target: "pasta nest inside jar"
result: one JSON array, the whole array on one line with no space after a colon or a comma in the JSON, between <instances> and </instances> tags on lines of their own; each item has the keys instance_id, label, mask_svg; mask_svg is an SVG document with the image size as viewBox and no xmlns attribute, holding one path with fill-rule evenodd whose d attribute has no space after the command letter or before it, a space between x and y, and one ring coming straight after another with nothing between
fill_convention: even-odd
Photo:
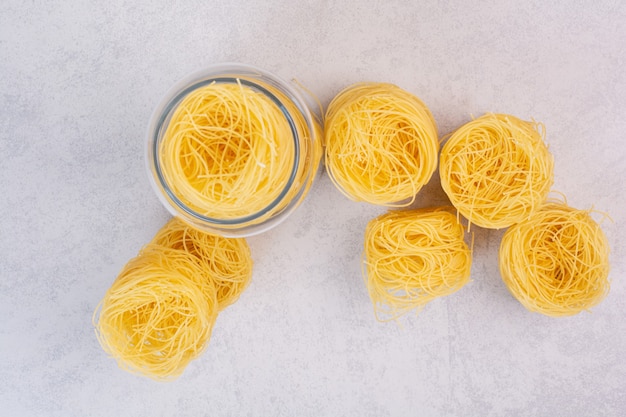
<instances>
[{"instance_id":1,"label":"pasta nest inside jar","mask_svg":"<svg viewBox=\"0 0 626 417\"><path fill-rule=\"evenodd\" d=\"M609 269L609 245L606 237L599 225L592 219L589 211L575 209L564 204L551 202L543 207L528 220L513 226L506 231L501 242L499 253L499 265L502 278L511 293L526 309L553 317L574 315L584 310L588 310L602 301L608 293L610 286L608 279Z\"/></svg>"},{"instance_id":2,"label":"pasta nest inside jar","mask_svg":"<svg viewBox=\"0 0 626 417\"><path fill-rule=\"evenodd\" d=\"M326 167L330 177L338 189L350 199L379 205L400 207L410 205L421 188L429 181L437 166L437 156L439 149L436 124L430 111L420 99L392 84L378 83L359 83L346 88L333 99L327 109L325 123Z\"/></svg>"},{"instance_id":3,"label":"pasta nest inside jar","mask_svg":"<svg viewBox=\"0 0 626 417\"><path fill-rule=\"evenodd\" d=\"M298 181L305 182L309 169L315 169L302 163L307 160L306 155L311 149L302 149L296 137L298 130L305 131L304 120L287 114L299 114L293 104L289 105L288 100L280 104L267 93L254 88L237 80L237 82L215 82L199 87L187 94L173 112L159 146L159 159L163 175L173 194L185 205L199 215L216 219L236 219L254 215L272 208L278 211L290 201L286 194L295 194L298 190Z\"/></svg>"},{"instance_id":4,"label":"pasta nest inside jar","mask_svg":"<svg viewBox=\"0 0 626 417\"><path fill-rule=\"evenodd\" d=\"M451 206L446 208L393 211L378 217L368 223L365 234L363 272L369 294L374 306L376 317L380 320L394 319L412 310L420 310L426 304L434 299L454 293L469 282L472 262L471 250L464 240L464 228L453 213Z\"/></svg>"},{"instance_id":5,"label":"pasta nest inside jar","mask_svg":"<svg viewBox=\"0 0 626 417\"><path fill-rule=\"evenodd\" d=\"M452 134L442 149L440 159L440 177L442 187L456 209L472 224L487 228L496 229L504 228L529 218L545 201L553 182L553 158L543 139L543 128L541 124L521 120L513 116L504 114L487 114L464 125Z\"/></svg>"}]
</instances>

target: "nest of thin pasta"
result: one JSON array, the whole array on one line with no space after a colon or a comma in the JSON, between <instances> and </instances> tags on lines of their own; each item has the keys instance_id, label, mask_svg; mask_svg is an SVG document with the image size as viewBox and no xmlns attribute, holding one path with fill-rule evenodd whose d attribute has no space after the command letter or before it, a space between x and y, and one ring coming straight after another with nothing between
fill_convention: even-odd
<instances>
[{"instance_id":1,"label":"nest of thin pasta","mask_svg":"<svg viewBox=\"0 0 626 417\"><path fill-rule=\"evenodd\" d=\"M543 126L537 123L524 121L510 115L502 114L487 114L464 125L452 134L442 149L440 159L440 177L442 187L456 209L473 224L487 228L498 229L507 227L527 219L544 203L553 183L553 158L543 140Z\"/></svg>"},{"instance_id":2,"label":"nest of thin pasta","mask_svg":"<svg viewBox=\"0 0 626 417\"><path fill-rule=\"evenodd\" d=\"M609 245L605 235L598 224L592 218L589 211L572 208L564 204L549 202L529 219L508 229L504 235L499 249L499 265L502 278L513 296L528 310L555 317L573 315L597 305L607 295L610 285L608 280L609 268Z\"/></svg>"},{"instance_id":3,"label":"nest of thin pasta","mask_svg":"<svg viewBox=\"0 0 626 417\"><path fill-rule=\"evenodd\" d=\"M464 228L450 208L393 211L378 217L368 223L365 234L363 272L369 294L374 306L376 317L380 320L394 319L412 310L419 310L427 303L437 298L451 294L457 291L469 282L472 259L471 250L464 240Z\"/></svg>"},{"instance_id":4,"label":"nest of thin pasta","mask_svg":"<svg viewBox=\"0 0 626 417\"><path fill-rule=\"evenodd\" d=\"M227 238L206 233L190 228L177 219L172 219L157 234L151 242L142 249L138 256L127 263L96 309L93 319L97 336L104 350L116 359L121 368L159 380L173 379L182 373L191 360L196 359L208 344L218 313L236 300L249 283L252 272L252 261L249 248L245 240L240 238Z\"/></svg>"},{"instance_id":5,"label":"nest of thin pasta","mask_svg":"<svg viewBox=\"0 0 626 417\"><path fill-rule=\"evenodd\" d=\"M298 203L310 186L321 156L320 138L312 137L322 130L315 122L310 127L297 105L271 85L252 86L238 78L235 82L213 82L190 91L173 110L158 146L159 167L170 191L184 206L198 215L220 220L229 220L260 216L256 222L280 212L293 200Z\"/></svg>"},{"instance_id":6,"label":"nest of thin pasta","mask_svg":"<svg viewBox=\"0 0 626 417\"><path fill-rule=\"evenodd\" d=\"M439 149L436 124L430 111L420 99L392 84L376 83L362 83L350 86L338 94L328 106L325 122L326 167L330 177L339 190L350 199L379 205L400 207L410 205L421 188L429 181L437 166L437 156Z\"/></svg>"}]
</instances>

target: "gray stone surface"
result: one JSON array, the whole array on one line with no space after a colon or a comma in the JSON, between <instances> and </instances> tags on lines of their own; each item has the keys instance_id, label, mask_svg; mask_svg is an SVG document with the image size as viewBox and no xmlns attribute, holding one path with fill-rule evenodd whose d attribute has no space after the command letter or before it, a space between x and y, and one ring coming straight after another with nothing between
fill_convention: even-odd
<instances>
[{"instance_id":1,"label":"gray stone surface","mask_svg":"<svg viewBox=\"0 0 626 417\"><path fill-rule=\"evenodd\" d=\"M432 2L373 1L248 2L240 1L4 1L0 9L0 386L0 415L15 416L622 416L626 414L626 289L625 279L626 163L626 5L620 1L569 2L506 1ZM341 88L358 81L390 81L419 96L432 110L442 136L484 111L504 112L545 122L548 143L556 161L554 189L564 193L571 205L609 213L614 221L602 223L612 246L611 294L592 312L558 320L529 313L507 292L497 270L497 249L502 232L476 229L472 282L453 296L431 302L419 316L407 316L397 323L377 323L362 279L359 265L365 224L384 209L348 201L322 173L300 210L274 230L249 239L255 261L254 281L238 302L219 316L209 347L175 382L159 383L123 372L99 347L91 321L93 311L123 265L147 242L169 217L149 186L143 162L145 131L152 110L168 87L194 70L226 60L252 64L306 85L326 105ZM418 197L418 207L447 202L435 178Z\"/></svg>"}]
</instances>

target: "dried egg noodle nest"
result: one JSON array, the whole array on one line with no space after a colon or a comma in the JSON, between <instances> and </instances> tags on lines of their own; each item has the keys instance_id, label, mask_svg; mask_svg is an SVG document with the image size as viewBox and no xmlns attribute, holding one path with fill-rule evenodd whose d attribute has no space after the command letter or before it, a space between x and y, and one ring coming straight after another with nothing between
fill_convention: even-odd
<instances>
[{"instance_id":1,"label":"dried egg noodle nest","mask_svg":"<svg viewBox=\"0 0 626 417\"><path fill-rule=\"evenodd\" d=\"M609 245L605 235L600 227L591 217L589 211L575 209L563 204L551 202L547 204L526 221L513 226L504 233L499 252L499 263L501 276L513 296L528 310L553 317L574 315L584 310L588 310L602 301L609 291Z\"/></svg>"},{"instance_id":2,"label":"dried egg noodle nest","mask_svg":"<svg viewBox=\"0 0 626 417\"><path fill-rule=\"evenodd\" d=\"M321 142L316 139L311 144L309 128L304 118L295 105L276 89L268 85L266 89L281 100L282 109L265 94L241 83L213 83L190 92L175 109L159 146L159 160L165 181L178 199L197 214L213 219L230 220L258 216L254 221L258 223L284 209L300 191L303 198L311 184L321 156ZM299 148L296 149L294 134L298 135ZM313 131L321 132L321 128L314 123ZM286 110L291 116L291 123L285 114Z\"/></svg>"},{"instance_id":3,"label":"dried egg noodle nest","mask_svg":"<svg viewBox=\"0 0 626 417\"><path fill-rule=\"evenodd\" d=\"M545 202L553 181L553 158L543 140L541 124L521 120L513 116L502 114L487 114L464 125L452 134L441 151L440 164L440 177L442 187L456 209L472 224L487 228L495 229L504 228L527 219Z\"/></svg>"},{"instance_id":4,"label":"dried egg noodle nest","mask_svg":"<svg viewBox=\"0 0 626 417\"><path fill-rule=\"evenodd\" d=\"M472 261L471 250L464 241L464 229L451 208L445 208L398 211L392 211L376 218L368 223L365 234L363 272L369 294L374 306L376 316L380 321L394 319L414 309L418 311L427 303L437 298L451 294L463 287L469 281Z\"/></svg>"},{"instance_id":5,"label":"dried egg noodle nest","mask_svg":"<svg viewBox=\"0 0 626 417\"><path fill-rule=\"evenodd\" d=\"M197 357L207 345L218 313L237 299L250 282L252 271L252 260L246 240L241 238L227 238L199 231L174 218L168 222L140 252L138 256L128 262L104 297L94 313L93 321L98 339L104 350L114 358L122 369L158 380L172 379L180 375L191 360Z\"/></svg>"},{"instance_id":6,"label":"dried egg noodle nest","mask_svg":"<svg viewBox=\"0 0 626 417\"><path fill-rule=\"evenodd\" d=\"M202 272L198 264L184 256L164 256L154 250L132 259L124 268L101 302L94 316L98 339L104 350L118 361L119 366L127 371L144 375L156 379L171 379L181 374L188 363L203 351L210 337L218 310L215 291L201 291L198 282L202 280Z\"/></svg>"},{"instance_id":7,"label":"dried egg noodle nest","mask_svg":"<svg viewBox=\"0 0 626 417\"><path fill-rule=\"evenodd\" d=\"M439 149L436 124L430 111L418 98L394 85L381 83L362 83L350 86L337 95L328 106L325 119L325 164L330 177L339 190L350 199L379 205L400 207L410 205L419 191L430 179L437 166L437 156Z\"/></svg>"}]
</instances>

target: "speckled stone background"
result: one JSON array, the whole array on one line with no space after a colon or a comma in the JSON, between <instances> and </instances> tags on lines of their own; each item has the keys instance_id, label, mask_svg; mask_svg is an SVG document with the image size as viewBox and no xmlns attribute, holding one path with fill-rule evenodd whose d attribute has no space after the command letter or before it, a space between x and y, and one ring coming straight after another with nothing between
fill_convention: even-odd
<instances>
[{"instance_id":1,"label":"speckled stone background","mask_svg":"<svg viewBox=\"0 0 626 417\"><path fill-rule=\"evenodd\" d=\"M128 1L2 1L0 13L0 416L626 416L626 241L626 3L619 1L412 1ZM611 294L593 312L559 320L529 313L509 295L498 274L497 250L502 232L476 229L472 282L454 295L430 303L420 315L385 324L376 321L359 271L364 225L384 209L346 200L322 173L302 207L278 228L249 240L256 264L252 284L236 304L220 315L207 351L175 382L159 383L126 373L104 354L93 333L92 312L121 269L167 220L168 215L149 186L143 162L145 131L151 112L167 88L191 72L223 60L253 64L306 85L326 105L341 88L358 81L392 81L422 98L432 109L442 136L484 111L505 112L544 122L556 163L554 188L566 194L571 205L608 212L614 221L602 223L612 246ZM446 199L435 178L420 195L416 206L443 204Z\"/></svg>"}]
</instances>

